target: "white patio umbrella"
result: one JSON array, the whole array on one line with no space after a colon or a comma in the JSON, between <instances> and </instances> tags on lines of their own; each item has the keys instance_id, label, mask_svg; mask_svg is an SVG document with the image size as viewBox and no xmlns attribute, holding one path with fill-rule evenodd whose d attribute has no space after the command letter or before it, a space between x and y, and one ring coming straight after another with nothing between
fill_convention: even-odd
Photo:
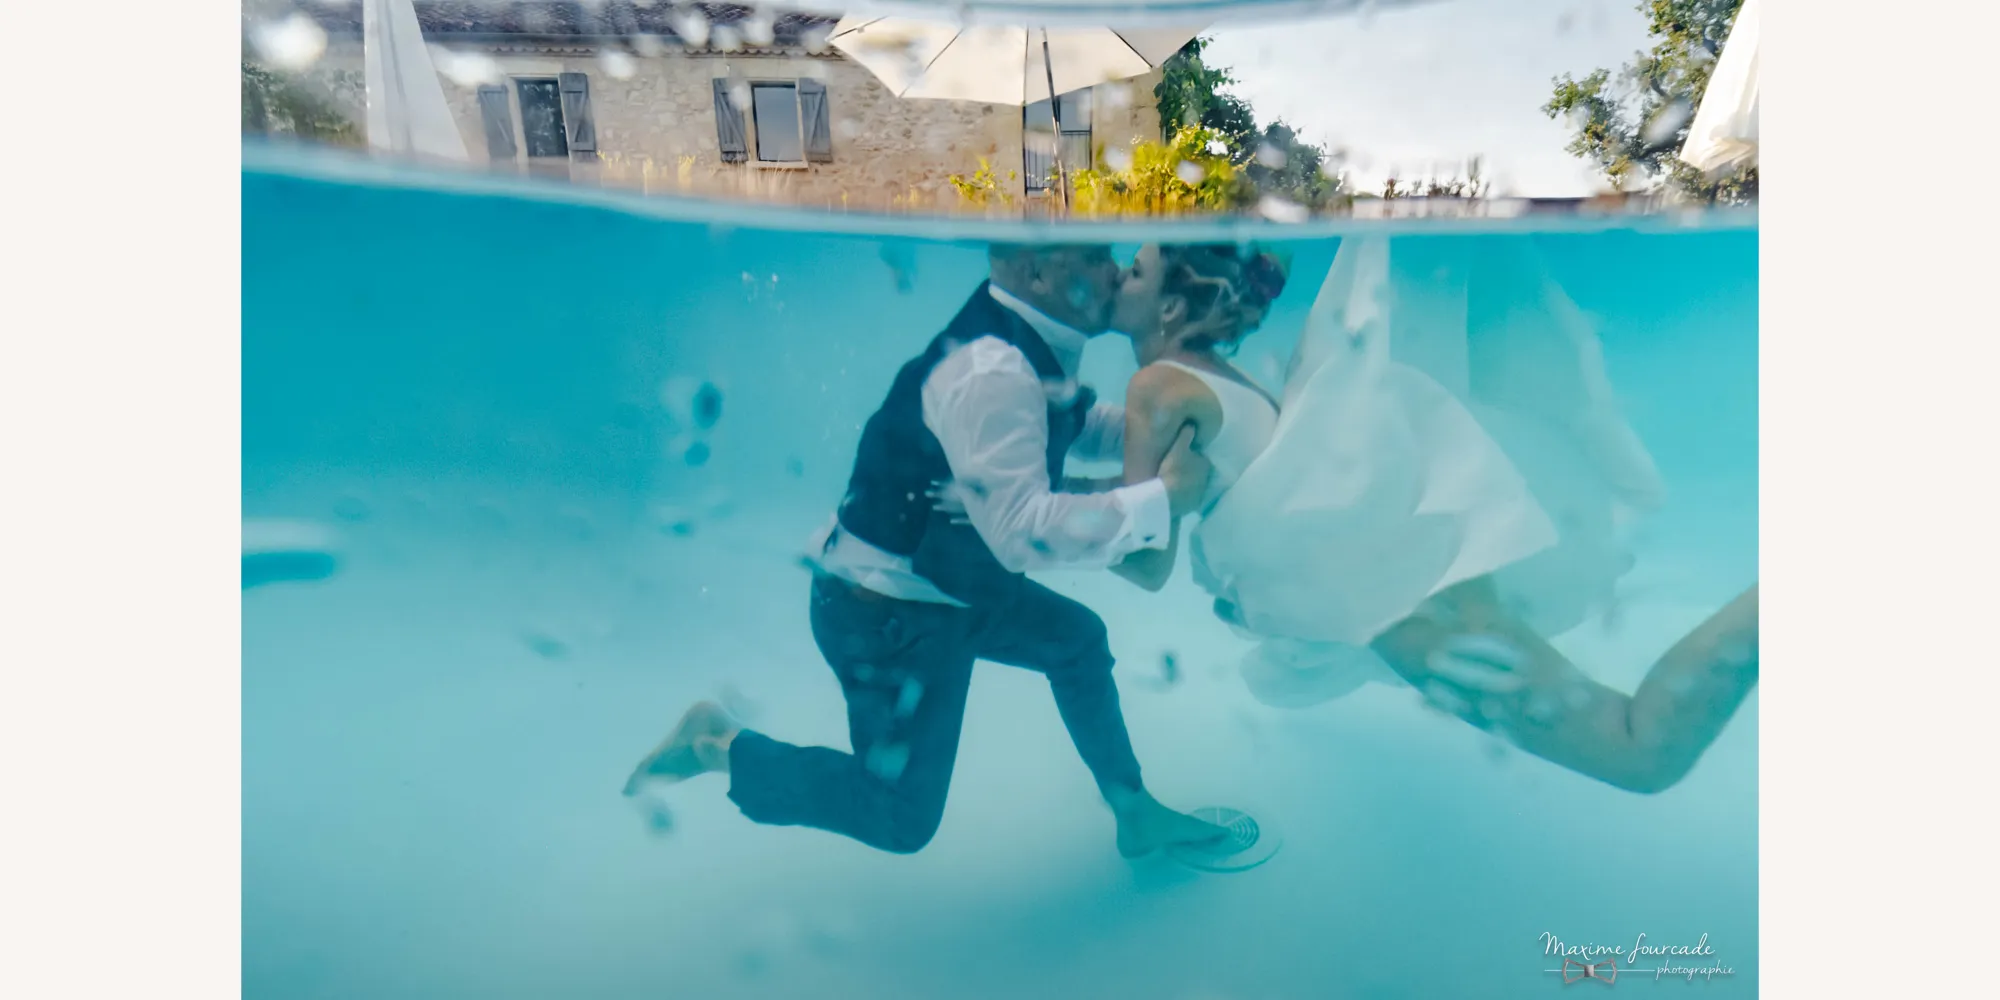
<instances>
[{"instance_id":1,"label":"white patio umbrella","mask_svg":"<svg viewBox=\"0 0 2000 1000\"><path fill-rule=\"evenodd\" d=\"M1737 166L1755 166L1758 151L1759 85L1759 0L1743 0L1690 127L1688 139L1678 157L1706 174Z\"/></svg>"},{"instance_id":2,"label":"white patio umbrella","mask_svg":"<svg viewBox=\"0 0 2000 1000\"><path fill-rule=\"evenodd\" d=\"M906 18L853 16L841 19L829 39L836 48L871 71L897 97L968 101L1023 106L1087 87L1144 74L1158 67L1197 34L1203 27L1093 27L1073 26L963 25ZM1060 102L1050 101L1060 134Z\"/></svg>"},{"instance_id":3,"label":"white patio umbrella","mask_svg":"<svg viewBox=\"0 0 2000 1000\"><path fill-rule=\"evenodd\" d=\"M367 141L372 149L460 161L468 159L467 149L443 94L443 89L423 38L412 0L364 0L363 17Z\"/></svg>"}]
</instances>

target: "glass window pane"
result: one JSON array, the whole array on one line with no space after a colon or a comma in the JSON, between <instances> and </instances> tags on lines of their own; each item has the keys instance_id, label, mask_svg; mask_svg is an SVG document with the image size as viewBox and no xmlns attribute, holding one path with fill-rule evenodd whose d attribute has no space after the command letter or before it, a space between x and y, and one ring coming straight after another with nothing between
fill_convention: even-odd
<instances>
[{"instance_id":1,"label":"glass window pane","mask_svg":"<svg viewBox=\"0 0 2000 1000\"><path fill-rule=\"evenodd\" d=\"M761 162L798 162L804 160L796 86L788 84L759 84L753 86L753 110L757 135L757 156Z\"/></svg>"},{"instance_id":2,"label":"glass window pane","mask_svg":"<svg viewBox=\"0 0 2000 1000\"><path fill-rule=\"evenodd\" d=\"M519 80L517 85L522 117L525 150L529 157L566 157L568 150L557 81L551 79Z\"/></svg>"},{"instance_id":3,"label":"glass window pane","mask_svg":"<svg viewBox=\"0 0 2000 1000\"><path fill-rule=\"evenodd\" d=\"M1024 132L1053 133L1053 121L1049 102L1045 100L1028 104L1024 110Z\"/></svg>"},{"instance_id":4,"label":"glass window pane","mask_svg":"<svg viewBox=\"0 0 2000 1000\"><path fill-rule=\"evenodd\" d=\"M1064 131L1087 131L1091 125L1092 101L1092 90L1084 89L1060 95L1061 124Z\"/></svg>"}]
</instances>

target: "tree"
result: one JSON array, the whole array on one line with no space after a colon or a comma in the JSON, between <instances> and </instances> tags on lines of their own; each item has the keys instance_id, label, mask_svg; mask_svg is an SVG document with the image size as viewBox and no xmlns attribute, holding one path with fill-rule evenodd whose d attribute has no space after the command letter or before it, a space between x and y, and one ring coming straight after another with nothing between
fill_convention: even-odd
<instances>
[{"instance_id":1,"label":"tree","mask_svg":"<svg viewBox=\"0 0 2000 1000\"><path fill-rule=\"evenodd\" d=\"M1197 126L1222 144L1227 159L1259 193L1279 196L1313 209L1325 208L1343 193L1340 178L1325 175L1326 150L1302 141L1292 127L1279 120L1260 127L1251 106L1240 98L1219 91L1236 80L1225 70L1206 65L1201 54L1213 39L1196 37L1162 64L1162 78L1154 92L1164 143L1173 147L1185 129Z\"/></svg>"},{"instance_id":2,"label":"tree","mask_svg":"<svg viewBox=\"0 0 2000 1000\"><path fill-rule=\"evenodd\" d=\"M1198 126L1185 126L1165 143L1141 142L1132 148L1132 163L1122 170L1095 168L1077 172L1074 177L1074 211L1085 216L1124 215L1173 215L1241 210L1255 203L1257 194L1244 171L1227 156L1209 151L1224 142L1217 132Z\"/></svg>"},{"instance_id":3,"label":"tree","mask_svg":"<svg viewBox=\"0 0 2000 1000\"><path fill-rule=\"evenodd\" d=\"M1616 76L1601 67L1579 80L1567 74L1555 79L1552 96L1542 109L1551 119L1568 117L1575 132L1567 149L1572 155L1592 161L1612 187L1621 191L1643 183L1695 202L1737 204L1756 200L1758 188L1757 168L1709 178L1678 159L1677 153L1687 140L1689 127L1742 0L1641 0L1638 10L1647 14L1654 47L1638 54Z\"/></svg>"}]
</instances>

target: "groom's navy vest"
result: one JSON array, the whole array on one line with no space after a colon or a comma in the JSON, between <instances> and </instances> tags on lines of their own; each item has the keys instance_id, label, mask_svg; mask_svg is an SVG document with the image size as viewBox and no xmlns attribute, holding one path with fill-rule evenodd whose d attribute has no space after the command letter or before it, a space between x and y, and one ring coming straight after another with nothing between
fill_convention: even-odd
<instances>
[{"instance_id":1,"label":"groom's navy vest","mask_svg":"<svg viewBox=\"0 0 2000 1000\"><path fill-rule=\"evenodd\" d=\"M1044 383L1063 383L1067 378L1050 348L1031 326L992 297L988 283L984 283L924 352L901 367L883 404L865 424L847 494L838 512L841 529L882 550L912 559L913 569L949 595L969 604L1004 603L1025 578L1003 568L972 526L952 523L950 515L934 510L933 485L954 478L940 443L923 422L922 388L931 371L954 349L984 336L994 336L1021 351ZM1069 400L1048 402L1048 470L1053 489L1062 482L1065 456L1081 431L1096 396L1085 386ZM961 483L968 490L980 489L976 482Z\"/></svg>"}]
</instances>

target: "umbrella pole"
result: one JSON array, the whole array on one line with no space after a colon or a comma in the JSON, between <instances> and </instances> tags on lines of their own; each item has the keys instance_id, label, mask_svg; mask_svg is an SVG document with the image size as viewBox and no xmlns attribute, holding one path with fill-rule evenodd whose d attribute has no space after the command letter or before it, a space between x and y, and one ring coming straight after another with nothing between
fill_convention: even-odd
<instances>
[{"instance_id":1,"label":"umbrella pole","mask_svg":"<svg viewBox=\"0 0 2000 1000\"><path fill-rule=\"evenodd\" d=\"M1066 172L1061 157L1061 136L1060 103L1054 88L1052 66L1047 30L1042 28L1042 46L1046 75L1050 97L1053 128L1053 160L1056 177L1057 198L1066 212L1069 200Z\"/></svg>"}]
</instances>

